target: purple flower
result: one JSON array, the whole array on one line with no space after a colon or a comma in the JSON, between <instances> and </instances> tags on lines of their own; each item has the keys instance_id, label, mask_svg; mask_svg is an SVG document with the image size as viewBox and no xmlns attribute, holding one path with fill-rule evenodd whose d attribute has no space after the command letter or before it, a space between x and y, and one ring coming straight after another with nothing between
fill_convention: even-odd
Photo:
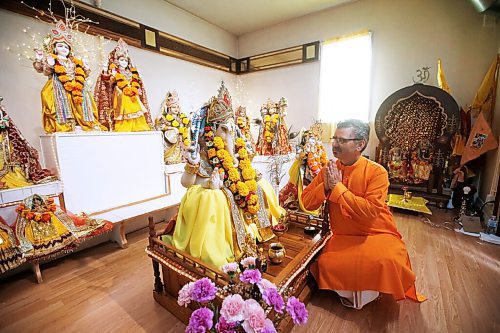
<instances>
[{"instance_id":1,"label":"purple flower","mask_svg":"<svg viewBox=\"0 0 500 333\"><path fill-rule=\"evenodd\" d=\"M205 328L200 326L201 327L195 327L187 326L185 332L186 333L205 333L206 331L206 329Z\"/></svg>"},{"instance_id":2,"label":"purple flower","mask_svg":"<svg viewBox=\"0 0 500 333\"><path fill-rule=\"evenodd\" d=\"M301 325L306 323L308 319L308 313L306 309L304 304L297 299L297 298L292 296L288 300L286 308L287 311L290 315L295 325Z\"/></svg>"},{"instance_id":3,"label":"purple flower","mask_svg":"<svg viewBox=\"0 0 500 333\"><path fill-rule=\"evenodd\" d=\"M277 333L276 328L275 328L273 323L270 319L266 319L265 321L265 325L263 329L262 329L260 333Z\"/></svg>"},{"instance_id":4,"label":"purple flower","mask_svg":"<svg viewBox=\"0 0 500 333\"><path fill-rule=\"evenodd\" d=\"M245 283L249 283L254 284L260 282L262 278L260 271L256 269L248 269L241 273L240 276L240 280Z\"/></svg>"},{"instance_id":5,"label":"purple flower","mask_svg":"<svg viewBox=\"0 0 500 333\"><path fill-rule=\"evenodd\" d=\"M236 333L236 323L226 321L226 319L225 318L221 316L219 319L219 320L215 327L217 332L220 333Z\"/></svg>"},{"instance_id":6,"label":"purple flower","mask_svg":"<svg viewBox=\"0 0 500 333\"><path fill-rule=\"evenodd\" d=\"M283 313L284 306L284 301L282 297L277 291L275 288L268 288L262 293L262 297L265 302L269 305L273 306L274 310L279 313Z\"/></svg>"},{"instance_id":7,"label":"purple flower","mask_svg":"<svg viewBox=\"0 0 500 333\"><path fill-rule=\"evenodd\" d=\"M210 309L203 307L194 311L191 316L189 320L189 324L186 328L186 333L190 328L194 332L204 332L209 330L213 327L213 322L212 322L214 314Z\"/></svg>"},{"instance_id":8,"label":"purple flower","mask_svg":"<svg viewBox=\"0 0 500 333\"><path fill-rule=\"evenodd\" d=\"M205 303L214 299L217 291L215 285L210 279L205 277L195 282L191 294L191 299L197 302Z\"/></svg>"}]
</instances>

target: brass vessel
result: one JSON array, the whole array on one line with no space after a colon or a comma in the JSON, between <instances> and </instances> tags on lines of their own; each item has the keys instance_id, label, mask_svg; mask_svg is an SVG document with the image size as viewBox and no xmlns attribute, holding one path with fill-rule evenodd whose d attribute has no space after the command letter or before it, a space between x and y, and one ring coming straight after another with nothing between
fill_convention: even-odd
<instances>
[{"instance_id":1,"label":"brass vessel","mask_svg":"<svg viewBox=\"0 0 500 333\"><path fill-rule=\"evenodd\" d=\"M286 253L286 252L285 248L283 244L279 242L274 242L276 243L271 243L269 247L268 254L270 261L274 264L280 264L284 260Z\"/></svg>"}]
</instances>

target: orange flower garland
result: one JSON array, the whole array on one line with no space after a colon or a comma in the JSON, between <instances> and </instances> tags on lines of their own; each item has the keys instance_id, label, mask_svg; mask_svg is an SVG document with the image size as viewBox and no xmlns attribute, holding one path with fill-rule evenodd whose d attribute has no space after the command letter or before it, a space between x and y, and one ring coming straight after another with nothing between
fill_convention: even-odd
<instances>
[{"instance_id":1,"label":"orange flower garland","mask_svg":"<svg viewBox=\"0 0 500 333\"><path fill-rule=\"evenodd\" d=\"M322 144L317 143L316 146L316 152L311 152L307 153L307 165L315 177L318 174L322 167L323 167L327 164L328 160L328 158L325 149Z\"/></svg>"},{"instance_id":2,"label":"orange flower garland","mask_svg":"<svg viewBox=\"0 0 500 333\"><path fill-rule=\"evenodd\" d=\"M118 88L122 90L125 95L131 97L131 100L135 102L137 97L139 93L138 89L140 88L139 77L137 69L135 67L130 69L132 73L132 78L129 82L124 75L119 72L119 69L117 69L117 73L113 76L117 84ZM116 64L111 64L110 69L116 68Z\"/></svg>"},{"instance_id":3,"label":"orange flower garland","mask_svg":"<svg viewBox=\"0 0 500 333\"><path fill-rule=\"evenodd\" d=\"M22 217L28 220L28 221L45 222L45 223L50 222L51 218L53 214L56 210L56 206L53 198L48 198L47 201L48 204L45 207L45 211L40 213L41 212L34 212L27 208L24 204L20 204L16 209L16 212Z\"/></svg>"},{"instance_id":4,"label":"orange flower garland","mask_svg":"<svg viewBox=\"0 0 500 333\"><path fill-rule=\"evenodd\" d=\"M257 191L256 172L251 165L245 145L245 141L241 138L237 139L235 144L238 151L238 156L239 164L237 169L233 164L233 158L225 148L225 145L221 137L214 137L214 127L208 123L205 127L205 139L207 147L207 153L210 163L214 167L223 168L225 172L223 180L224 186L228 188L233 194L236 204L245 212L251 215L255 215L259 210L259 205Z\"/></svg>"},{"instance_id":5,"label":"orange flower garland","mask_svg":"<svg viewBox=\"0 0 500 333\"><path fill-rule=\"evenodd\" d=\"M79 59L72 57L71 60L75 65L75 74L73 80L68 76L66 67L61 63L56 54L51 54L55 61L54 70L59 80L63 85L66 91L72 94L73 99L74 103L80 105L83 101L83 90L85 81L87 76L83 68L83 62Z\"/></svg>"}]
</instances>

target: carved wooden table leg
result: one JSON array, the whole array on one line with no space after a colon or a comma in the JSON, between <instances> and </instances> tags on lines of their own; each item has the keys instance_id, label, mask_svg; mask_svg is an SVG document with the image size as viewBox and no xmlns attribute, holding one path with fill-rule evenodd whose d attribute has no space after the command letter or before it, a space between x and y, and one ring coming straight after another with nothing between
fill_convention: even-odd
<instances>
[{"instance_id":1,"label":"carved wooden table leg","mask_svg":"<svg viewBox=\"0 0 500 333\"><path fill-rule=\"evenodd\" d=\"M111 239L119 244L122 248L126 248L128 247L128 243L125 234L125 222L119 222L115 224L115 225L112 232Z\"/></svg>"},{"instance_id":2,"label":"carved wooden table leg","mask_svg":"<svg viewBox=\"0 0 500 333\"><path fill-rule=\"evenodd\" d=\"M152 259L154 275L155 280L154 285L155 291L159 293L163 291L163 286L160 275L159 263L157 261L153 260Z\"/></svg>"},{"instance_id":3,"label":"carved wooden table leg","mask_svg":"<svg viewBox=\"0 0 500 333\"><path fill-rule=\"evenodd\" d=\"M31 264L31 268L33 272L35 275L36 279L39 284L43 282L43 280L42 275L40 270L39 261L34 261L29 264Z\"/></svg>"}]
</instances>

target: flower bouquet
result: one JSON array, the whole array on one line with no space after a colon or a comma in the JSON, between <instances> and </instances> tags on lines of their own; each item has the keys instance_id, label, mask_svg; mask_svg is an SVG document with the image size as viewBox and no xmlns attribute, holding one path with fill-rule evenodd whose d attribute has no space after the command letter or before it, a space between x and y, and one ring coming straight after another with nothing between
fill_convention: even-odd
<instances>
[{"instance_id":1,"label":"flower bouquet","mask_svg":"<svg viewBox=\"0 0 500 333\"><path fill-rule=\"evenodd\" d=\"M192 313L185 332L222 332L226 333L235 332L268 333L276 332L281 321L289 315L295 325L305 324L308 319L308 313L303 303L293 296L288 296L288 290L280 293L276 285L263 277L256 264L258 258L252 257L243 258L239 263L228 263L221 268L229 277L229 284L221 288L217 287L209 278L205 277L194 282L188 282L179 292L177 303L186 307L192 302L198 303L199 308ZM223 298L221 306L217 307L214 303L216 296Z\"/></svg>"}]
</instances>

